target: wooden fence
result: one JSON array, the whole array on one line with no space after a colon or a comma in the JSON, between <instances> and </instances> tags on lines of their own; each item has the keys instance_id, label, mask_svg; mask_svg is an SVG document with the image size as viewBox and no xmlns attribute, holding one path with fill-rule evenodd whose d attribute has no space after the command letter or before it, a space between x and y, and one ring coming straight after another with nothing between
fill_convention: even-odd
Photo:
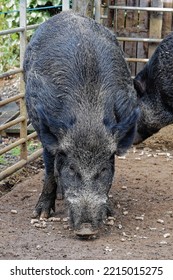
<instances>
[{"instance_id":1,"label":"wooden fence","mask_svg":"<svg viewBox=\"0 0 173 280\"><path fill-rule=\"evenodd\" d=\"M107 26L115 32L125 53L133 76L142 69L145 63L146 63L160 41L164 37L172 30L173 20L172 14L173 12L173 0L149 0L151 1L143 0L95 0L95 20ZM26 26L26 10L27 0L20 0L20 27L10 30L6 30L0 31L0 35L4 35L13 33L20 32L20 68L0 75L0 79L15 74L20 73L20 94L7 99L0 101L0 107L13 101L20 100L20 115L16 118L5 124L0 126L0 133L7 128L20 123L20 139L0 150L0 156L19 145L21 148L20 160L14 165L4 170L0 174L0 180L2 180L21 168L27 163L33 160L42 154L42 148L28 157L27 145L27 141L37 136L36 132L27 135L27 116L24 98L24 86L22 70L23 60L26 44L26 31L37 27L39 25ZM69 0L63 0L63 9L69 9Z\"/></svg>"},{"instance_id":2,"label":"wooden fence","mask_svg":"<svg viewBox=\"0 0 173 280\"><path fill-rule=\"evenodd\" d=\"M142 68L154 51L158 43L172 30L173 24L173 0L107 0L103 0L102 3L102 8L101 12L103 16L102 23L113 30L117 35L129 63L130 69L133 77L142 69Z\"/></svg>"},{"instance_id":3,"label":"wooden fence","mask_svg":"<svg viewBox=\"0 0 173 280\"><path fill-rule=\"evenodd\" d=\"M0 100L0 107L15 101L20 101L20 115L16 118L0 126L0 132L1 134L4 130L17 124L20 124L20 139L5 147L0 150L0 156L14 148L20 145L20 160L15 164L0 172L0 181L23 167L28 163L32 161L42 155L42 149L40 149L28 156L27 142L31 139L35 138L37 135L36 131L28 135L27 134L27 115L25 103L25 93L22 69L25 50L26 48L26 41L27 30L35 29L39 25L33 25L27 26L26 21L27 13L26 15L27 5L27 0L20 0L20 27L11 29L12 30L6 30L0 31L0 36L4 36L8 34L19 32L20 34L20 68L1 74L0 77L1 78L7 77L19 73L20 77L20 94L6 99L4 100ZM63 0L62 3L63 4L62 9L64 10L69 9L69 0Z\"/></svg>"}]
</instances>

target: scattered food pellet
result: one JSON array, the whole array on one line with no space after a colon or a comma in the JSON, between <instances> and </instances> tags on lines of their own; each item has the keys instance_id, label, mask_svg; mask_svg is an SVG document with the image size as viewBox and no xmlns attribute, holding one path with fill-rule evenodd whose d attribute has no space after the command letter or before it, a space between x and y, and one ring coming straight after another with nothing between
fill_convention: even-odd
<instances>
[{"instance_id":1,"label":"scattered food pellet","mask_svg":"<svg viewBox=\"0 0 173 280\"><path fill-rule=\"evenodd\" d=\"M114 220L110 220L108 221L107 221L106 225L108 225L113 226L114 224Z\"/></svg>"},{"instance_id":2,"label":"scattered food pellet","mask_svg":"<svg viewBox=\"0 0 173 280\"><path fill-rule=\"evenodd\" d=\"M126 156L118 156L119 159L125 160L126 158Z\"/></svg>"},{"instance_id":3,"label":"scattered food pellet","mask_svg":"<svg viewBox=\"0 0 173 280\"><path fill-rule=\"evenodd\" d=\"M143 221L144 220L144 216L136 216L135 218L136 220L140 220Z\"/></svg>"},{"instance_id":4,"label":"scattered food pellet","mask_svg":"<svg viewBox=\"0 0 173 280\"><path fill-rule=\"evenodd\" d=\"M128 189L127 188L127 186L122 186L121 188L124 190Z\"/></svg>"},{"instance_id":5,"label":"scattered food pellet","mask_svg":"<svg viewBox=\"0 0 173 280\"><path fill-rule=\"evenodd\" d=\"M109 216L108 215L108 220L112 220L115 221L115 217Z\"/></svg>"},{"instance_id":6,"label":"scattered food pellet","mask_svg":"<svg viewBox=\"0 0 173 280\"><path fill-rule=\"evenodd\" d=\"M46 228L46 224L42 224L36 223L33 225L37 228Z\"/></svg>"},{"instance_id":7,"label":"scattered food pellet","mask_svg":"<svg viewBox=\"0 0 173 280\"><path fill-rule=\"evenodd\" d=\"M162 245L166 245L167 243L167 241L164 241L164 240L159 243Z\"/></svg>"},{"instance_id":8,"label":"scattered food pellet","mask_svg":"<svg viewBox=\"0 0 173 280\"><path fill-rule=\"evenodd\" d=\"M136 157L135 160L141 160L141 158L140 157Z\"/></svg>"},{"instance_id":9,"label":"scattered food pellet","mask_svg":"<svg viewBox=\"0 0 173 280\"><path fill-rule=\"evenodd\" d=\"M69 229L69 225L65 225L62 227L66 230Z\"/></svg>"},{"instance_id":10,"label":"scattered food pellet","mask_svg":"<svg viewBox=\"0 0 173 280\"><path fill-rule=\"evenodd\" d=\"M12 215L13 214L17 214L18 213L17 210L11 210Z\"/></svg>"},{"instance_id":11,"label":"scattered food pellet","mask_svg":"<svg viewBox=\"0 0 173 280\"><path fill-rule=\"evenodd\" d=\"M121 241L124 242L127 240L125 238L121 238Z\"/></svg>"},{"instance_id":12,"label":"scattered food pellet","mask_svg":"<svg viewBox=\"0 0 173 280\"><path fill-rule=\"evenodd\" d=\"M164 224L164 220L160 219L159 220L158 218L157 223Z\"/></svg>"},{"instance_id":13,"label":"scattered food pellet","mask_svg":"<svg viewBox=\"0 0 173 280\"><path fill-rule=\"evenodd\" d=\"M166 238L170 237L170 233L166 233L162 236L164 236L164 238Z\"/></svg>"},{"instance_id":14,"label":"scattered food pellet","mask_svg":"<svg viewBox=\"0 0 173 280\"><path fill-rule=\"evenodd\" d=\"M66 222L68 221L68 218L62 218L64 219L61 221Z\"/></svg>"},{"instance_id":15,"label":"scattered food pellet","mask_svg":"<svg viewBox=\"0 0 173 280\"><path fill-rule=\"evenodd\" d=\"M60 222L61 220L61 218L55 217L51 217L47 220L51 222L53 221L54 222Z\"/></svg>"},{"instance_id":16,"label":"scattered food pellet","mask_svg":"<svg viewBox=\"0 0 173 280\"><path fill-rule=\"evenodd\" d=\"M156 229L158 228L153 228L152 227L148 228L152 231L158 230Z\"/></svg>"},{"instance_id":17,"label":"scattered food pellet","mask_svg":"<svg viewBox=\"0 0 173 280\"><path fill-rule=\"evenodd\" d=\"M106 247L104 250L107 252L111 252L113 250L107 246Z\"/></svg>"},{"instance_id":18,"label":"scattered food pellet","mask_svg":"<svg viewBox=\"0 0 173 280\"><path fill-rule=\"evenodd\" d=\"M37 219L31 219L31 224L34 224L39 222L39 220Z\"/></svg>"}]
</instances>

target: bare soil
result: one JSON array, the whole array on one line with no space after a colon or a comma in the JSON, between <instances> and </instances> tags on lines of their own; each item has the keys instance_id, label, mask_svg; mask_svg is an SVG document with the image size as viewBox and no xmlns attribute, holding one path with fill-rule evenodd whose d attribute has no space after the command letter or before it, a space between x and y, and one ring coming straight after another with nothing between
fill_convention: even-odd
<instances>
[{"instance_id":1,"label":"bare soil","mask_svg":"<svg viewBox=\"0 0 173 280\"><path fill-rule=\"evenodd\" d=\"M116 158L116 177L110 192L114 212L114 220L109 220L109 223L106 222L100 230L99 236L89 240L79 239L69 227L66 217L68 216L66 208L63 201L56 201L56 211L54 215L56 218L60 218L60 221L40 221L36 224L31 224L31 215L42 188L43 171L38 166L37 174L30 168L26 175L22 175L22 179L20 183L15 183L11 191L6 193L2 191L3 194L0 199L0 259L113 259L173 259L173 188L172 184L173 172L173 126L169 126L137 147L132 147L125 157L121 158ZM8 180L4 183L8 186Z\"/></svg>"}]
</instances>

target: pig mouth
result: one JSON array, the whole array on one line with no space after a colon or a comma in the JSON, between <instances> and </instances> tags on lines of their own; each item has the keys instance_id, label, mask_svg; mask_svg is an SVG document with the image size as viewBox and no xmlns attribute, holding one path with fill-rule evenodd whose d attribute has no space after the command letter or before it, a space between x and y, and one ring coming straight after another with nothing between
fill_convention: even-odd
<instances>
[{"instance_id":1,"label":"pig mouth","mask_svg":"<svg viewBox=\"0 0 173 280\"><path fill-rule=\"evenodd\" d=\"M97 235L98 234L98 230L97 229L93 229L92 225L89 223L84 223L80 226L81 227L73 232L77 235L75 236L77 236L81 238L88 239Z\"/></svg>"}]
</instances>

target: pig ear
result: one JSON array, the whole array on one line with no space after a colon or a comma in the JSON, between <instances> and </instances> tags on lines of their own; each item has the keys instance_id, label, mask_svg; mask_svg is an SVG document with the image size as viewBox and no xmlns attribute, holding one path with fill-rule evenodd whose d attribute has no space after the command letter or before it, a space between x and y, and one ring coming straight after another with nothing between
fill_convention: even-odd
<instances>
[{"instance_id":1,"label":"pig ear","mask_svg":"<svg viewBox=\"0 0 173 280\"><path fill-rule=\"evenodd\" d=\"M143 96L146 91L146 78L144 72L141 73L141 72L134 78L133 83L134 81L134 88L136 89L137 93L137 94L139 98Z\"/></svg>"},{"instance_id":2,"label":"pig ear","mask_svg":"<svg viewBox=\"0 0 173 280\"><path fill-rule=\"evenodd\" d=\"M51 117L50 119L50 117L46 115L42 107L37 107L37 111L39 119L39 124L40 128L39 137L42 143L43 147L47 149L48 151L54 155L55 155L57 150L59 146L59 143L62 138L64 133L67 129L67 128L63 122L59 121L56 120Z\"/></svg>"},{"instance_id":3,"label":"pig ear","mask_svg":"<svg viewBox=\"0 0 173 280\"><path fill-rule=\"evenodd\" d=\"M112 132L116 137L117 145L117 149L115 153L117 155L121 155L125 153L130 147L133 143L134 138L136 130L136 124L139 114L139 109L137 108L124 120L116 125L112 128Z\"/></svg>"}]
</instances>

